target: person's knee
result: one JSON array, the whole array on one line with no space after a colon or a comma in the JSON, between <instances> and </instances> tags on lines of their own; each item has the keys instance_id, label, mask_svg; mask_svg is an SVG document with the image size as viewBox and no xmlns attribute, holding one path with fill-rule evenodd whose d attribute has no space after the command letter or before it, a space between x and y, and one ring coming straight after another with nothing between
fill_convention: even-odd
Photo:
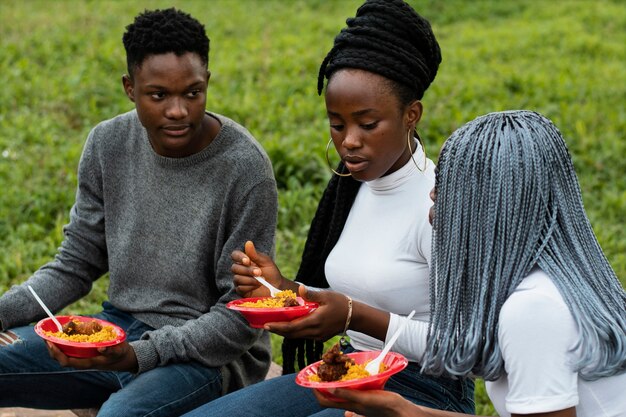
<instances>
[{"instance_id":1,"label":"person's knee","mask_svg":"<svg viewBox=\"0 0 626 417\"><path fill-rule=\"evenodd\" d=\"M0 332L0 349L4 346L8 346L17 343L21 343L22 341L19 337L18 335L11 331L3 331L5 332Z\"/></svg>"}]
</instances>

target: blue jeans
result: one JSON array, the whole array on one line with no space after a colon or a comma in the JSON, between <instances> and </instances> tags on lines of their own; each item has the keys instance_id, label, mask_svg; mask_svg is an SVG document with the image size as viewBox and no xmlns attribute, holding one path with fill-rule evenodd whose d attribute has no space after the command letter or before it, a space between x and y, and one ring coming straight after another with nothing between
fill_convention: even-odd
<instances>
[{"instance_id":1,"label":"blue jeans","mask_svg":"<svg viewBox=\"0 0 626 417\"><path fill-rule=\"evenodd\" d=\"M155 417L159 416L168 417L180 415L220 396L222 389L222 377L219 369L206 367L194 362L172 364L154 369L137 375L132 373L64 368L51 358L43 341L34 331L32 325L9 330L18 336L17 341L7 345L0 345L0 407L22 407L48 409L100 408L98 416L123 417L146 416ZM129 315L116 309L109 303L105 302L101 313L93 316L115 323L127 332L127 341L138 340L143 333L153 329Z\"/></svg>"},{"instance_id":2,"label":"blue jeans","mask_svg":"<svg viewBox=\"0 0 626 417\"><path fill-rule=\"evenodd\" d=\"M295 374L290 374L257 383L206 404L184 415L184 417L203 417L237 415L249 417L306 417L310 416L321 417L344 417L344 410L321 407L314 396L311 389L302 387L295 383ZM469 414L473 415L475 411L473 381L469 379L457 380L428 376L420 373L420 366L416 363L410 363L406 369L388 379L384 390L395 392L413 403L433 408Z\"/></svg>"}]
</instances>

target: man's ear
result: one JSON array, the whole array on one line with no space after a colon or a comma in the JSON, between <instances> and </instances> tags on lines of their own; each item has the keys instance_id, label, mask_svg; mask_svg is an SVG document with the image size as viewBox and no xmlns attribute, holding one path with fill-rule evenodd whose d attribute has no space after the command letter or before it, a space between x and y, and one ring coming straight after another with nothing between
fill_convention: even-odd
<instances>
[{"instance_id":1,"label":"man's ear","mask_svg":"<svg viewBox=\"0 0 626 417\"><path fill-rule=\"evenodd\" d=\"M122 82L124 90L128 98L133 102L135 102L133 81L129 75L126 74L122 76Z\"/></svg>"},{"instance_id":2,"label":"man's ear","mask_svg":"<svg viewBox=\"0 0 626 417\"><path fill-rule=\"evenodd\" d=\"M211 73L208 69L207 72L207 86L210 79L211 75Z\"/></svg>"},{"instance_id":3,"label":"man's ear","mask_svg":"<svg viewBox=\"0 0 626 417\"><path fill-rule=\"evenodd\" d=\"M408 126L413 126L413 129L421 119L423 111L423 107L420 100L415 100L410 103L407 107L405 112L406 120Z\"/></svg>"}]
</instances>

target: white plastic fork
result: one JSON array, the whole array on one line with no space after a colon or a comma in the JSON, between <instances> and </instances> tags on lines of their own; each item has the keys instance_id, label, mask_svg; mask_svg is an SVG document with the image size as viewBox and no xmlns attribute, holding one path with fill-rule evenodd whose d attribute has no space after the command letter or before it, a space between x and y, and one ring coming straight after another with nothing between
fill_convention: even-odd
<instances>
[{"instance_id":1,"label":"white plastic fork","mask_svg":"<svg viewBox=\"0 0 626 417\"><path fill-rule=\"evenodd\" d=\"M369 373L371 375L375 375L379 373L381 363L406 326L407 326L410 321L415 313L414 309L407 317L407 319L396 331L392 336L379 355L373 360L368 363L365 368Z\"/></svg>"},{"instance_id":2,"label":"white plastic fork","mask_svg":"<svg viewBox=\"0 0 626 417\"><path fill-rule=\"evenodd\" d=\"M255 276L254 278L258 281L263 285L268 288L272 297L275 297L277 293L278 293L282 291L278 289L268 282L267 281L264 277L259 277ZM306 305L305 304L304 300L300 297L296 297L296 300L300 306Z\"/></svg>"},{"instance_id":3,"label":"white plastic fork","mask_svg":"<svg viewBox=\"0 0 626 417\"><path fill-rule=\"evenodd\" d=\"M268 288L272 297L275 297L278 292L282 291L278 289L271 284L264 278L255 276L254 278L258 281L263 285Z\"/></svg>"},{"instance_id":4,"label":"white plastic fork","mask_svg":"<svg viewBox=\"0 0 626 417\"><path fill-rule=\"evenodd\" d=\"M63 332L63 327L41 299L30 285L28 285L28 287L30 291L36 300L40 305L55 324L57 327L59 332Z\"/></svg>"}]
</instances>

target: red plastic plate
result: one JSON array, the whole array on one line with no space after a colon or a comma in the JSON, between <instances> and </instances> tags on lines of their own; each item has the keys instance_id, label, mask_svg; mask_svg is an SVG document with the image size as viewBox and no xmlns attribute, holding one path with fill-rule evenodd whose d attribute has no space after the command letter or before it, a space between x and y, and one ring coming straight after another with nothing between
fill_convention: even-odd
<instances>
[{"instance_id":1,"label":"red plastic plate","mask_svg":"<svg viewBox=\"0 0 626 417\"><path fill-rule=\"evenodd\" d=\"M103 326L112 326L117 336L114 340L98 342L77 342L46 335L43 331L54 332L58 331L57 327L50 318L43 319L36 324L34 329L37 334L44 339L58 346L60 350L68 356L83 358L93 357L99 355L97 348L113 346L121 343L126 339L126 335L123 329L116 325L107 321L91 317L79 316L56 316L57 320L63 325L71 320L77 320L83 322L95 320Z\"/></svg>"},{"instance_id":2,"label":"red plastic plate","mask_svg":"<svg viewBox=\"0 0 626 417\"><path fill-rule=\"evenodd\" d=\"M322 360L310 365L300 371L296 377L296 383L301 386L316 389L330 399L338 402L345 401L328 393L328 389L333 388L345 388L361 390L371 390L382 389L389 378L393 375L403 370L408 364L407 359L401 354L394 352L389 352L383 361L387 368L386 370L376 375L366 377L347 381L321 382L310 381L309 376L317 374L317 369L322 362ZM358 364L363 364L377 357L380 351L363 351L346 354Z\"/></svg>"},{"instance_id":3,"label":"red plastic plate","mask_svg":"<svg viewBox=\"0 0 626 417\"><path fill-rule=\"evenodd\" d=\"M263 328L264 324L270 322L283 322L290 321L308 314L316 309L319 305L313 302L303 301L304 305L299 306L271 308L243 307L239 305L246 302L253 302L270 298L272 297L256 297L252 298L246 298L230 301L226 306L227 308L238 311L247 319L251 327L258 328ZM302 300L299 296L297 300Z\"/></svg>"}]
</instances>

